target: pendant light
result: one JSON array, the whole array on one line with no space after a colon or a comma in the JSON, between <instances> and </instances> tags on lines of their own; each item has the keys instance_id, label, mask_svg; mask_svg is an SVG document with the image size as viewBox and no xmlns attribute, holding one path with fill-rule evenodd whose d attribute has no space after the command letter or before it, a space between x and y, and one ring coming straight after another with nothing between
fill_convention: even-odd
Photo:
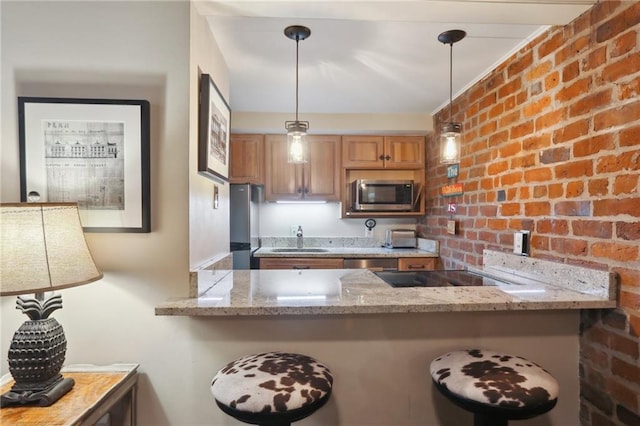
<instances>
[{"instance_id":1,"label":"pendant light","mask_svg":"<svg viewBox=\"0 0 640 426\"><path fill-rule=\"evenodd\" d=\"M288 163L307 163L307 158L306 137L309 124L307 121L299 121L298 116L298 55L299 41L304 40L310 36L311 32L309 28L295 25L285 28L284 33L288 38L296 41L296 112L295 121L286 121L285 126L287 133L287 141Z\"/></svg>"},{"instance_id":2,"label":"pendant light","mask_svg":"<svg viewBox=\"0 0 640 426\"><path fill-rule=\"evenodd\" d=\"M454 164L460 162L461 137L462 123L453 122L452 107L452 56L453 44L461 40L466 36L466 32L462 30L449 30L442 33L438 36L438 40L444 44L450 44L450 88L449 93L450 97L449 110L449 121L441 123L440 146L440 162L446 164Z\"/></svg>"}]
</instances>

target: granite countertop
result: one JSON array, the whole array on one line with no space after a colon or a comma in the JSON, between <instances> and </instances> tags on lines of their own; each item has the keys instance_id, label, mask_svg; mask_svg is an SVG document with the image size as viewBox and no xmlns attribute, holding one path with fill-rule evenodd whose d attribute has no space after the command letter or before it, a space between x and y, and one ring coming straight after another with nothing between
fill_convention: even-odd
<instances>
[{"instance_id":1,"label":"granite countertop","mask_svg":"<svg viewBox=\"0 0 640 426\"><path fill-rule=\"evenodd\" d=\"M309 270L205 270L198 272L198 298L171 299L155 308L156 315L217 316L312 315L484 311L574 309L612 308L616 306L615 278L610 274L602 271L575 272L584 268L560 264L559 269L569 268L567 276L557 280L552 284L538 280L556 272L538 259L532 265L545 270L543 276L532 274L527 265L502 262L500 256L484 255L499 263L484 266L479 272L489 274L484 280L484 286L473 287L393 288L367 269Z\"/></svg>"},{"instance_id":2,"label":"granite countertop","mask_svg":"<svg viewBox=\"0 0 640 426\"><path fill-rule=\"evenodd\" d=\"M412 257L438 257L438 253L415 248L399 248L369 247L365 248L353 247L337 247L333 248L327 247L306 248L313 250L321 249L325 251L301 251L295 248L275 247L262 247L254 252L252 256L259 257L294 257L298 258L303 257L321 257L360 258L389 258Z\"/></svg>"}]
</instances>

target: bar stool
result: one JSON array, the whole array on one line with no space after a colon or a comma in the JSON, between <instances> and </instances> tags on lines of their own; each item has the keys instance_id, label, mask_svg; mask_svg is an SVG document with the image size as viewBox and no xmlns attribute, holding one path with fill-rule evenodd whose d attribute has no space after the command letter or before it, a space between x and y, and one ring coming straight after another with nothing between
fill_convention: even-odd
<instances>
[{"instance_id":1,"label":"bar stool","mask_svg":"<svg viewBox=\"0 0 640 426\"><path fill-rule=\"evenodd\" d=\"M433 360L430 365L430 371L434 384L441 393L458 406L474 414L474 426L506 426L509 420L517 420L531 418L549 411L557 404L559 387L556 379L540 366L524 358L507 354L478 349L449 352Z\"/></svg>"},{"instance_id":2,"label":"bar stool","mask_svg":"<svg viewBox=\"0 0 640 426\"><path fill-rule=\"evenodd\" d=\"M272 426L287 426L310 415L323 406L329 399L332 390L333 376L327 367L309 356L294 353L268 352L245 356L232 362L217 372L212 381L211 391L219 408L227 414L245 423Z\"/></svg>"}]
</instances>

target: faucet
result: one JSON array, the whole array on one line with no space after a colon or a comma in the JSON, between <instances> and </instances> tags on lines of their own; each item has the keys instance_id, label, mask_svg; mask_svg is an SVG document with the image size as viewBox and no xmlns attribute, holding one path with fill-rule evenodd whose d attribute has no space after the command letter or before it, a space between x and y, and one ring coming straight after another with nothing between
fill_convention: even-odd
<instances>
[{"instance_id":1,"label":"faucet","mask_svg":"<svg viewBox=\"0 0 640 426\"><path fill-rule=\"evenodd\" d=\"M303 232L302 227L303 226L299 225L296 233L297 241L297 248L301 249L302 247L303 249Z\"/></svg>"}]
</instances>

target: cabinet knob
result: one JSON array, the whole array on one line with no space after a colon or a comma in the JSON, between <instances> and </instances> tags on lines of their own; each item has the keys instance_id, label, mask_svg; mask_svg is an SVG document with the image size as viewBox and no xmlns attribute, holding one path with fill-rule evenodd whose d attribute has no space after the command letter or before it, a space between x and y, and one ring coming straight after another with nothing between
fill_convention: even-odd
<instances>
[{"instance_id":1,"label":"cabinet knob","mask_svg":"<svg viewBox=\"0 0 640 426\"><path fill-rule=\"evenodd\" d=\"M302 194L302 188L298 187L300 188L297 188L297 191L295 191L299 194Z\"/></svg>"},{"instance_id":2,"label":"cabinet knob","mask_svg":"<svg viewBox=\"0 0 640 426\"><path fill-rule=\"evenodd\" d=\"M387 155L383 158L388 161L389 160L391 159L391 156Z\"/></svg>"},{"instance_id":3,"label":"cabinet knob","mask_svg":"<svg viewBox=\"0 0 640 426\"><path fill-rule=\"evenodd\" d=\"M380 155L379 158L379 160L384 160L385 159L384 155Z\"/></svg>"}]
</instances>

